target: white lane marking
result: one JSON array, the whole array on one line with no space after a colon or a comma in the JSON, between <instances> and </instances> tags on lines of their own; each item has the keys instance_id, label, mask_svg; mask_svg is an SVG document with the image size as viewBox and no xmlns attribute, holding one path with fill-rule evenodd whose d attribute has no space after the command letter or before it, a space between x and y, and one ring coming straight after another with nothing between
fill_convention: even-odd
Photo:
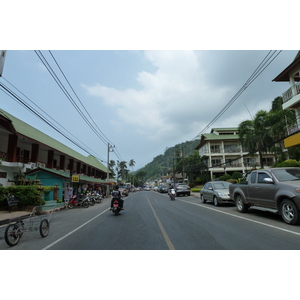
<instances>
[{"instance_id":1,"label":"white lane marking","mask_svg":"<svg viewBox=\"0 0 300 300\"><path fill-rule=\"evenodd\" d=\"M46 250L50 248L56 244L72 234L86 225L104 213L110 209L108 208L102 212L80 226L70 232L59 239L50 244L41 250Z\"/></svg>"},{"instance_id":2,"label":"white lane marking","mask_svg":"<svg viewBox=\"0 0 300 300\"><path fill-rule=\"evenodd\" d=\"M217 209L213 208L203 205L186 201L187 200L179 200L178 198L178 201L186 202L186 203L202 207L208 209L213 210L217 212L221 213L234 217L245 220L251 222L255 223L268 227L286 232L296 235L300 236L300 233L293 231L281 228L276 226L270 225L269 224L258 221L253 220L240 216L235 215L227 212L221 211Z\"/></svg>"}]
</instances>

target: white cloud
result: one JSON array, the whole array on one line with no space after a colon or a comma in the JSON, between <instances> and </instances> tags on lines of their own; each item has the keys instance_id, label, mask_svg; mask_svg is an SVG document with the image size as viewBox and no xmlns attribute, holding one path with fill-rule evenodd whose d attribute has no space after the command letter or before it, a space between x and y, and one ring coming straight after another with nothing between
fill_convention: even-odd
<instances>
[{"instance_id":1,"label":"white cloud","mask_svg":"<svg viewBox=\"0 0 300 300\"><path fill-rule=\"evenodd\" d=\"M138 90L133 89L119 90L102 86L100 83L93 86L85 85L83 86L90 95L101 98L104 104L112 107L116 110L121 121L134 126L135 130L146 135L152 140L160 141L173 138L181 134L181 138L191 139L193 134L191 131L195 131L195 127L210 121L215 115L225 104L230 88L225 86L221 86L215 87L206 82L204 74L205 70L201 69L201 57L198 53L191 51L145 51L145 56L157 69L155 73L151 73L144 71L139 72L136 79L142 87Z\"/></svg>"}]
</instances>

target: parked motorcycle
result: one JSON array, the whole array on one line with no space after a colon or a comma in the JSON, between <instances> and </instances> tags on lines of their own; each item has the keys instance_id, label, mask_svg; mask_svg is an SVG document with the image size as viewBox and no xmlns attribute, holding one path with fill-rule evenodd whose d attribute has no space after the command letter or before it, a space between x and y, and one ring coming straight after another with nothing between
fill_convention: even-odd
<instances>
[{"instance_id":1,"label":"parked motorcycle","mask_svg":"<svg viewBox=\"0 0 300 300\"><path fill-rule=\"evenodd\" d=\"M103 198L102 195L96 192L97 193L92 193L91 197L93 198L96 203L101 203Z\"/></svg>"},{"instance_id":2,"label":"parked motorcycle","mask_svg":"<svg viewBox=\"0 0 300 300\"><path fill-rule=\"evenodd\" d=\"M171 200L175 200L175 198L176 194L175 189L171 189L169 192L169 195Z\"/></svg>"},{"instance_id":3,"label":"parked motorcycle","mask_svg":"<svg viewBox=\"0 0 300 300\"><path fill-rule=\"evenodd\" d=\"M88 208L89 206L89 202L87 197L84 197L78 198L75 194L70 201L68 203L68 208L72 209L73 208L77 206L83 206L84 208Z\"/></svg>"},{"instance_id":4,"label":"parked motorcycle","mask_svg":"<svg viewBox=\"0 0 300 300\"><path fill-rule=\"evenodd\" d=\"M87 201L88 199L89 205L93 206L97 203L96 202L94 198L91 193L87 193L86 197Z\"/></svg>"}]
</instances>

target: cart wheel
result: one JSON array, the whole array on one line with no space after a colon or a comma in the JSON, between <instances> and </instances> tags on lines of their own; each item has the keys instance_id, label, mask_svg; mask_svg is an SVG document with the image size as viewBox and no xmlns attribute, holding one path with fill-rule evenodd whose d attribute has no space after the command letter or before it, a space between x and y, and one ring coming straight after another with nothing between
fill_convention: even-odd
<instances>
[{"instance_id":1,"label":"cart wheel","mask_svg":"<svg viewBox=\"0 0 300 300\"><path fill-rule=\"evenodd\" d=\"M5 239L6 243L10 246L14 246L18 244L19 241L22 234L19 228L16 224L12 224L8 226L5 231Z\"/></svg>"},{"instance_id":2,"label":"cart wheel","mask_svg":"<svg viewBox=\"0 0 300 300\"><path fill-rule=\"evenodd\" d=\"M45 219L41 221L40 226L40 233L42 237L46 237L48 235L49 231L49 221Z\"/></svg>"}]
</instances>

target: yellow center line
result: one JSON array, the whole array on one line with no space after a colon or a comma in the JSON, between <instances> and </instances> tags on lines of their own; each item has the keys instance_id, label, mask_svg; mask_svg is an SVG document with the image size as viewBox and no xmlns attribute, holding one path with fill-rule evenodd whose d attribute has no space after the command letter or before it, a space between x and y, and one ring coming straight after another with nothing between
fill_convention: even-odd
<instances>
[{"instance_id":1,"label":"yellow center line","mask_svg":"<svg viewBox=\"0 0 300 300\"><path fill-rule=\"evenodd\" d=\"M147 196L146 197L151 208L158 224L161 231L166 242L169 249L170 250L175 250L175 248L167 234L161 222L156 213Z\"/></svg>"}]
</instances>

